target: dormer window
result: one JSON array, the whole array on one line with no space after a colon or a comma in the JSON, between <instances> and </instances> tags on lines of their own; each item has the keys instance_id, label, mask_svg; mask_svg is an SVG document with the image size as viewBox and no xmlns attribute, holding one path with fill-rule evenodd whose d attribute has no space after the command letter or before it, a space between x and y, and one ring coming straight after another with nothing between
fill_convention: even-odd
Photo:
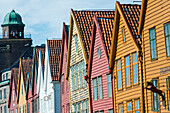
<instances>
[{"instance_id":1,"label":"dormer window","mask_svg":"<svg viewBox=\"0 0 170 113\"><path fill-rule=\"evenodd\" d=\"M78 52L78 46L77 39L77 35L72 36L75 38L75 51Z\"/></svg>"},{"instance_id":2,"label":"dormer window","mask_svg":"<svg viewBox=\"0 0 170 113\"><path fill-rule=\"evenodd\" d=\"M98 57L100 60L101 56L101 52L100 47L97 48Z\"/></svg>"},{"instance_id":3,"label":"dormer window","mask_svg":"<svg viewBox=\"0 0 170 113\"><path fill-rule=\"evenodd\" d=\"M122 32L123 42L125 42L125 30L126 29L122 28Z\"/></svg>"}]
</instances>

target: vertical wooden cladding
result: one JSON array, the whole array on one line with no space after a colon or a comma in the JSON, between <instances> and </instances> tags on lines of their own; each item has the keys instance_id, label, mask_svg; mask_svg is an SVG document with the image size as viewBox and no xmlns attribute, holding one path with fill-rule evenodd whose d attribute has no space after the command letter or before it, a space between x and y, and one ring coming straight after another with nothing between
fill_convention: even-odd
<instances>
[{"instance_id":1,"label":"vertical wooden cladding","mask_svg":"<svg viewBox=\"0 0 170 113\"><path fill-rule=\"evenodd\" d=\"M138 84L133 84L133 73L132 66L133 68L132 61L132 55L133 53L137 53L138 55L138 50L137 50L130 34L127 27L123 27L125 26L125 24L122 17L120 15L119 28L118 33L118 37L114 37L117 38L117 46L115 56L116 54L115 59L113 72L114 82L114 96L115 108L114 108L116 113L118 113L118 107L121 103L123 106L123 111L126 112L127 112L127 103L128 101L132 101L132 106L133 112L135 107L134 104L134 103L136 99L140 99L140 111L141 109L141 78L140 80L141 74L141 66L139 60L139 55L138 58ZM126 81L125 64L125 57L128 56L129 56L130 60L130 77L131 85L127 87L126 85ZM118 60L122 61L121 62L121 73L122 85L122 89L118 89L117 85L117 69L116 65ZM123 41L122 28L125 30L125 42Z\"/></svg>"},{"instance_id":2,"label":"vertical wooden cladding","mask_svg":"<svg viewBox=\"0 0 170 113\"><path fill-rule=\"evenodd\" d=\"M108 69L109 64L108 63L108 57L106 55L106 51L104 47L103 49L103 44L101 38L100 32L99 29L95 28L97 29L95 29L96 31L94 35L95 36L94 39L94 46L93 53L91 57L92 57L92 61L91 74L90 82L91 82L90 88L91 86L91 92L92 106L93 112L98 111L104 110L104 112L108 112L108 110L113 108L112 99L113 98L108 98L107 81L107 74L109 74ZM99 92L98 92L99 90L97 90L97 100L94 101L93 96L94 92L93 94L93 83L92 79L98 77L98 76L102 76L102 90L103 98L101 99L99 99ZM99 59L98 55L98 53L97 49L100 48L101 52L101 56ZM98 85L97 84L97 89L98 89ZM106 107L103 107L104 106Z\"/></svg>"},{"instance_id":3,"label":"vertical wooden cladding","mask_svg":"<svg viewBox=\"0 0 170 113\"><path fill-rule=\"evenodd\" d=\"M71 37L72 37L71 40L72 38L71 43L71 53L70 58L71 56L70 61L70 67L75 65L79 66L77 64L80 62L84 61L83 51L82 50L82 46L80 41L80 37L79 37L77 29L74 20L73 23L73 31ZM73 91L72 86L72 82L71 69L69 69L70 73L69 71L69 83L70 91L69 89L70 95L70 107L72 108L70 108L73 113L74 109L73 104L89 98L88 89L88 87L86 87L79 89L75 91ZM75 42L75 38L74 36L78 37L77 38L78 51L76 52ZM78 82L79 84L79 80L78 78Z\"/></svg>"},{"instance_id":4,"label":"vertical wooden cladding","mask_svg":"<svg viewBox=\"0 0 170 113\"><path fill-rule=\"evenodd\" d=\"M66 30L66 26L68 25L63 24L63 31L62 42L62 46L60 47L62 47L61 51L62 49L60 56L60 62L61 64L59 65L63 67L62 68L60 67L59 66L59 70L61 68L61 69L59 72L60 88L61 86L60 90L61 94L61 113L63 112L63 106L64 108L64 113L67 113L67 109L70 110L66 107L69 106L70 108L70 104L69 91L69 85L67 84L66 75L66 68L67 58L67 54L68 48L67 50L68 45L66 44L68 44L67 40L68 42L67 34L68 34ZM64 78L64 86L63 83L63 76ZM64 91L64 92L61 91L65 90ZM68 91L67 89L68 87Z\"/></svg>"},{"instance_id":5,"label":"vertical wooden cladding","mask_svg":"<svg viewBox=\"0 0 170 113\"><path fill-rule=\"evenodd\" d=\"M143 44L144 62L144 66L145 84L148 80L149 82L153 79L157 78L158 80L158 89L159 89L166 93L165 94L166 102L167 100L167 96L166 79L170 74L168 71L164 73L161 73L161 70L165 70L165 68L170 66L170 60L167 56L166 54L166 50L164 30L164 24L170 22L170 1L168 0L147 0L149 1L143 0L144 3L144 1L148 4L144 7L146 10L146 12L140 15L145 15L144 20L139 20L144 22L143 29L142 28ZM149 29L153 28L154 26L155 30L156 48L157 55L157 59L153 60L151 60L150 41L149 33ZM151 113L155 111L152 111L151 102L151 92L145 90L146 105L147 111L145 112ZM159 110L158 112L170 112L170 111L168 111L168 108L164 109L159 102ZM159 100L163 100L160 98L159 96ZM167 106L167 101L166 104Z\"/></svg>"}]
</instances>

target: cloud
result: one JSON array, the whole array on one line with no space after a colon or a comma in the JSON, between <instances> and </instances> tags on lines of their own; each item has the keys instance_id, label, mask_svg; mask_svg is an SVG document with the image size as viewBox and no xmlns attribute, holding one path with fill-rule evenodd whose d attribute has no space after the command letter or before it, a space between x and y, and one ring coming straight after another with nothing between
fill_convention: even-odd
<instances>
[{"instance_id":1,"label":"cloud","mask_svg":"<svg viewBox=\"0 0 170 113\"><path fill-rule=\"evenodd\" d=\"M65 22L69 25L70 15L70 10L71 8L76 9L114 9L115 7L115 0L0 0L0 21L2 24L4 16L14 8L16 12L20 14L22 17L23 21L26 26L25 28L25 32L30 32L34 43L34 45L45 43L46 38L61 38L62 34L62 23ZM127 0L118 0L122 3L127 3L127 1ZM132 0L128 0L129 1L128 3L132 3Z\"/></svg>"}]
</instances>

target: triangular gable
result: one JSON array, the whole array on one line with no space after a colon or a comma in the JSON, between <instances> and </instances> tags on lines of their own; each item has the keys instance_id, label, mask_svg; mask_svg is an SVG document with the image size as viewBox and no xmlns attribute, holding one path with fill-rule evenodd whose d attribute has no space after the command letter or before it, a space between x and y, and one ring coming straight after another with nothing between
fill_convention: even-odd
<instances>
[{"instance_id":1,"label":"triangular gable","mask_svg":"<svg viewBox=\"0 0 170 113\"><path fill-rule=\"evenodd\" d=\"M138 37L137 28L138 30L138 19L140 12L140 5L128 4L119 4L119 2L116 2L115 17L113 32L111 47L111 51L112 50L110 53L109 66L110 69L113 69L113 65L114 65L113 61L115 58L116 51L117 45L116 47L117 43L117 39L118 35L119 25L120 16L121 16L125 25L125 29L126 27L129 33L131 38L132 38L133 42L134 45L137 50L137 51L141 51L141 47L142 43L141 44L141 39L142 38ZM135 17L135 18L133 17L134 15ZM131 19L132 21L129 20Z\"/></svg>"},{"instance_id":2,"label":"triangular gable","mask_svg":"<svg viewBox=\"0 0 170 113\"><path fill-rule=\"evenodd\" d=\"M92 27L93 21L93 15L96 13L97 16L104 17L108 17L106 16L113 13L113 11L102 10L100 11L93 11L87 10L73 11L73 9L71 9L70 20L70 21L69 38L67 60L66 78L67 79L68 79L69 71L70 62L71 48L71 44L73 28L73 23L75 23L76 28L78 31L78 37L80 37L81 48L82 48L85 64L88 64L88 60L90 49L91 37L90 39Z\"/></svg>"},{"instance_id":3,"label":"triangular gable","mask_svg":"<svg viewBox=\"0 0 170 113\"><path fill-rule=\"evenodd\" d=\"M69 31L67 30L69 30L69 26L67 24L66 26L64 22L63 24L63 30L62 37L62 41L61 45L62 43L61 48L60 59L59 68L59 72L58 76L59 74L58 78L59 76L58 80L60 81L62 73L61 74L62 71L63 64L64 52L64 48L66 43L66 50L68 50L68 35Z\"/></svg>"},{"instance_id":4,"label":"triangular gable","mask_svg":"<svg viewBox=\"0 0 170 113\"><path fill-rule=\"evenodd\" d=\"M17 80L15 79L18 79L18 68L12 68L11 71L11 77L10 82L9 95L8 104L8 108L10 108L11 101L13 90L13 86L12 88L13 84L14 83L15 90L14 94L15 93L16 96L17 94L17 81L16 83Z\"/></svg>"},{"instance_id":5,"label":"triangular gable","mask_svg":"<svg viewBox=\"0 0 170 113\"><path fill-rule=\"evenodd\" d=\"M21 80L22 79L21 76L22 71L21 73L22 68L21 63L21 57L20 59L19 68L18 81L17 96L17 104L19 102L19 98L20 92L19 94L20 90Z\"/></svg>"},{"instance_id":6,"label":"triangular gable","mask_svg":"<svg viewBox=\"0 0 170 113\"><path fill-rule=\"evenodd\" d=\"M145 18L146 9L147 5L147 0L142 0L142 4L141 9L140 18L139 25L138 34L141 34L144 24L144 19L145 21L144 17Z\"/></svg>"},{"instance_id":7,"label":"triangular gable","mask_svg":"<svg viewBox=\"0 0 170 113\"><path fill-rule=\"evenodd\" d=\"M27 99L29 91L29 89L32 93L32 84L31 75L28 73L26 85L26 94L25 92L26 96L26 100Z\"/></svg>"}]
</instances>

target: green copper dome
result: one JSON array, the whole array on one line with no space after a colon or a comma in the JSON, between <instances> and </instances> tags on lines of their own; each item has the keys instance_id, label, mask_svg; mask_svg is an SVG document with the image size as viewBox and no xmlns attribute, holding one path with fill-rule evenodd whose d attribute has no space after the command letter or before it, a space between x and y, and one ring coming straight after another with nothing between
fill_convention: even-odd
<instances>
[{"instance_id":1,"label":"green copper dome","mask_svg":"<svg viewBox=\"0 0 170 113\"><path fill-rule=\"evenodd\" d=\"M21 16L13 10L5 16L3 23L1 26L12 25L19 25L24 26L24 24L23 24Z\"/></svg>"}]
</instances>

